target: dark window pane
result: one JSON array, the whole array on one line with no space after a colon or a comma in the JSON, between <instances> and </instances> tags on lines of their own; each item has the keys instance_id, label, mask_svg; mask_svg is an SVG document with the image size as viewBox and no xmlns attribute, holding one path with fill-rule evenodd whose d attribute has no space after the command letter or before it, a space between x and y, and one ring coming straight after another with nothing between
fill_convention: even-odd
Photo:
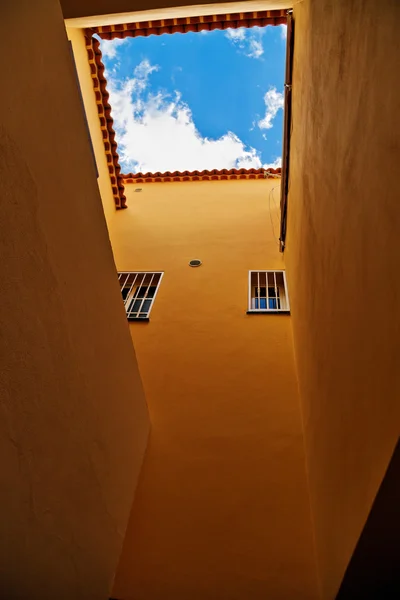
<instances>
[{"instance_id":1,"label":"dark window pane","mask_svg":"<svg viewBox=\"0 0 400 600\"><path fill-rule=\"evenodd\" d=\"M144 300L141 310L142 311L147 313L150 309L151 303L151 299L148 299Z\"/></svg>"},{"instance_id":2,"label":"dark window pane","mask_svg":"<svg viewBox=\"0 0 400 600\"><path fill-rule=\"evenodd\" d=\"M135 299L133 300L132 300L128 308L128 312L137 312L139 309L142 302L143 301L139 299Z\"/></svg>"},{"instance_id":3,"label":"dark window pane","mask_svg":"<svg viewBox=\"0 0 400 600\"><path fill-rule=\"evenodd\" d=\"M142 298L142 300L145 296L148 298L153 298L155 294L157 287L158 286L142 286L141 288L137 288L134 295L134 298Z\"/></svg>"},{"instance_id":4,"label":"dark window pane","mask_svg":"<svg viewBox=\"0 0 400 600\"><path fill-rule=\"evenodd\" d=\"M144 294L146 293L147 287L148 286L141 286L143 287L139 287L136 289L133 297L136 298L143 298Z\"/></svg>"}]
</instances>

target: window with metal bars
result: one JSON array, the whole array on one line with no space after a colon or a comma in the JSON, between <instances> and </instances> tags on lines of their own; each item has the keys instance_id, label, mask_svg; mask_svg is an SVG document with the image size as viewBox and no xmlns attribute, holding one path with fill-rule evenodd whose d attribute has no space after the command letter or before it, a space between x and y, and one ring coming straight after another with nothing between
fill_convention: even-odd
<instances>
[{"instance_id":1,"label":"window with metal bars","mask_svg":"<svg viewBox=\"0 0 400 600\"><path fill-rule=\"evenodd\" d=\"M118 274L121 291L128 320L135 320L148 319L162 278L163 272L120 272Z\"/></svg>"},{"instance_id":2,"label":"window with metal bars","mask_svg":"<svg viewBox=\"0 0 400 600\"><path fill-rule=\"evenodd\" d=\"M285 271L249 271L249 303L248 312L254 313L261 312L289 312L290 308L285 275Z\"/></svg>"}]
</instances>

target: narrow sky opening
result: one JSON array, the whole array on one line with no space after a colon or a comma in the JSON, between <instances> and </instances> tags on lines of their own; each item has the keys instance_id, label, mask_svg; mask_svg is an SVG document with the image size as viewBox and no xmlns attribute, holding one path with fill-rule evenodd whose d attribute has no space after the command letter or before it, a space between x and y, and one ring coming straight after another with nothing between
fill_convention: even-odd
<instances>
[{"instance_id":1,"label":"narrow sky opening","mask_svg":"<svg viewBox=\"0 0 400 600\"><path fill-rule=\"evenodd\" d=\"M100 41L117 139L122 172L126 173L272 167L281 167L283 116L283 96L286 38L286 26L272 26L209 31Z\"/></svg>"}]
</instances>

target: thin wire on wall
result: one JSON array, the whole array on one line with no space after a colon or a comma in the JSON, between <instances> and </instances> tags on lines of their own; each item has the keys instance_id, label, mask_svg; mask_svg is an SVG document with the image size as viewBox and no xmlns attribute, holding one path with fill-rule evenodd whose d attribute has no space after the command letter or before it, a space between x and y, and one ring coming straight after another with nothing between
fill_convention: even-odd
<instances>
[{"instance_id":1,"label":"thin wire on wall","mask_svg":"<svg viewBox=\"0 0 400 600\"><path fill-rule=\"evenodd\" d=\"M276 202L273 193L275 189L275 187L274 187L270 190L269 195L269 210L271 225L273 236L276 243L278 247L280 247L280 243L278 238L276 237L275 232L271 209L271 198L272 198L274 205L274 211L276 215L277 207Z\"/></svg>"}]
</instances>

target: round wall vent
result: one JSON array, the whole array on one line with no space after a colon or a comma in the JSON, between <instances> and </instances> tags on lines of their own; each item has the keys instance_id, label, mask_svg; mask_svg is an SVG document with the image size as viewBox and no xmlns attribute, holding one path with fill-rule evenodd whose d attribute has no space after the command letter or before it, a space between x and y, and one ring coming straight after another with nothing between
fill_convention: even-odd
<instances>
[{"instance_id":1,"label":"round wall vent","mask_svg":"<svg viewBox=\"0 0 400 600\"><path fill-rule=\"evenodd\" d=\"M201 260L196 259L189 261L189 266L193 267L197 267L201 265L202 264Z\"/></svg>"}]
</instances>

